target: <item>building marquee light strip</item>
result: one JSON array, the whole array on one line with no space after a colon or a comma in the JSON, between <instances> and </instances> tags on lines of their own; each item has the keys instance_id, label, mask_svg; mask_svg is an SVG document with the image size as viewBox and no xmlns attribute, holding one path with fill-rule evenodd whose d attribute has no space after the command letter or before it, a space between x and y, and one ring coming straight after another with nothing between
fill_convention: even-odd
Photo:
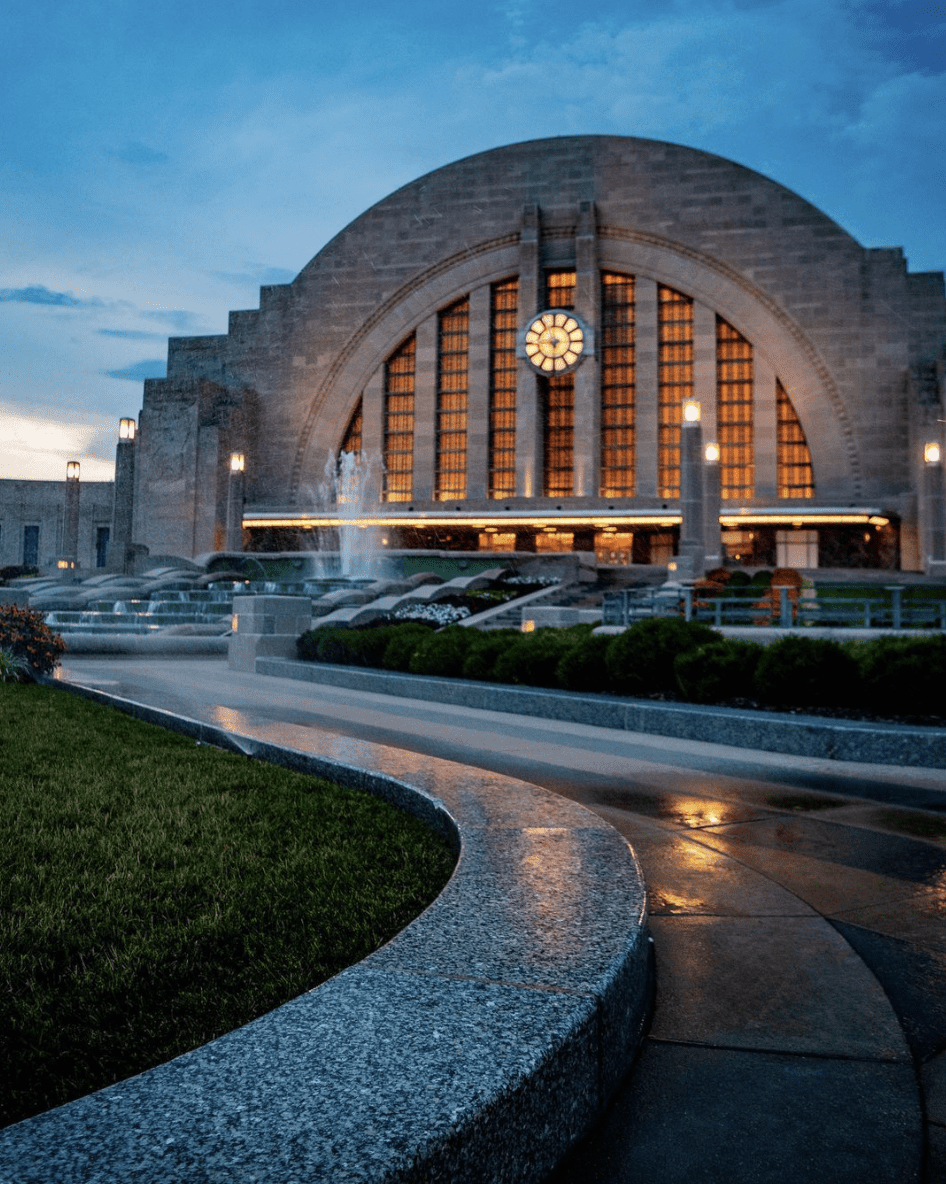
<instances>
[{"instance_id":1,"label":"building marquee light strip","mask_svg":"<svg viewBox=\"0 0 946 1184\"><path fill-rule=\"evenodd\" d=\"M657 526L670 528L681 524L682 515L673 512L660 514L639 513L624 515L546 515L511 514L499 516L414 514L410 515L367 515L355 517L340 515L283 515L249 514L242 519L244 528L284 527L295 528L330 528L342 525L354 525L362 528L379 527L397 527L410 528L463 526L480 530L522 527L545 529L551 527L580 527L600 529ZM830 525L869 525L881 527L888 524L890 518L873 510L846 512L833 511L798 513L773 513L744 511L738 514L722 514L719 518L720 526L726 529L763 525L807 527Z\"/></svg>"},{"instance_id":2,"label":"building marquee light strip","mask_svg":"<svg viewBox=\"0 0 946 1184\"><path fill-rule=\"evenodd\" d=\"M521 527L529 526L543 529L550 526L606 528L610 527L659 526L672 527L680 524L682 515L671 513L632 516L588 515L539 517L532 515L486 516L438 515L416 515L404 516L384 515L355 517L302 515L292 517L249 515L242 520L245 528L265 527L329 528L344 525L356 525L360 527L451 527L464 526L474 529Z\"/></svg>"}]
</instances>

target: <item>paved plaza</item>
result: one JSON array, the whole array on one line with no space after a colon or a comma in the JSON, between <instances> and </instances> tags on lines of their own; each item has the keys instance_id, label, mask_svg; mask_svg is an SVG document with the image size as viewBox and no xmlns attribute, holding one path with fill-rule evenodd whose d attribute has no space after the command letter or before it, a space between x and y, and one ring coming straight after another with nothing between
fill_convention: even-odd
<instances>
[{"instance_id":1,"label":"paved plaza","mask_svg":"<svg viewBox=\"0 0 946 1184\"><path fill-rule=\"evenodd\" d=\"M224 659L71 658L60 677L257 738L356 764L365 745L397 748L402 767L429 755L522 778L589 806L628 838L644 867L656 955L656 1001L650 1029L631 1071L600 1127L558 1169L548 1184L711 1183L946 1181L946 850L944 840L911 838L908 828L925 819L942 821L946 797L946 772L815 760L436 704L229 671Z\"/></svg>"}]
</instances>

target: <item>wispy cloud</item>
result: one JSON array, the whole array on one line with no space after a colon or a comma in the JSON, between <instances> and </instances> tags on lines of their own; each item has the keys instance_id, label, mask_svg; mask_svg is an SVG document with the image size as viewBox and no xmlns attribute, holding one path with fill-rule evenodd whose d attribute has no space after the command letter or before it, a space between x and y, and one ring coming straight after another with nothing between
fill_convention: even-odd
<instances>
[{"instance_id":1,"label":"wispy cloud","mask_svg":"<svg viewBox=\"0 0 946 1184\"><path fill-rule=\"evenodd\" d=\"M146 359L122 368L103 371L107 376L118 379L137 382L152 378L164 378L166 374L166 361L162 359Z\"/></svg>"},{"instance_id":2,"label":"wispy cloud","mask_svg":"<svg viewBox=\"0 0 946 1184\"><path fill-rule=\"evenodd\" d=\"M203 319L199 314L186 310L169 310L148 310L140 312L142 317L157 321L168 325L179 333L196 333L203 323Z\"/></svg>"},{"instance_id":3,"label":"wispy cloud","mask_svg":"<svg viewBox=\"0 0 946 1184\"><path fill-rule=\"evenodd\" d=\"M106 306L104 301L96 297L77 297L69 292L58 292L41 285L32 285L21 288L10 288L0 289L0 302L22 303L71 308L101 308Z\"/></svg>"},{"instance_id":4,"label":"wispy cloud","mask_svg":"<svg viewBox=\"0 0 946 1184\"><path fill-rule=\"evenodd\" d=\"M101 335L109 337L132 340L164 340L167 336L161 333L145 331L146 330L100 328L95 331Z\"/></svg>"}]
</instances>

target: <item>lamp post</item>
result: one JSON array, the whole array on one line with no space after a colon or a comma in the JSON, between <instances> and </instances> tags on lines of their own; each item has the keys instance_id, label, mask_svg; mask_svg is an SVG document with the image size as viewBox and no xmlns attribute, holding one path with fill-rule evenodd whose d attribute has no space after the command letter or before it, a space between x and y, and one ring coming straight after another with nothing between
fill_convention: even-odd
<instances>
[{"instance_id":1,"label":"lamp post","mask_svg":"<svg viewBox=\"0 0 946 1184\"><path fill-rule=\"evenodd\" d=\"M703 480L704 484L704 559L707 567L718 567L723 563L719 518L720 508L720 477L719 470L720 448L718 442L713 441L706 444L704 450Z\"/></svg>"},{"instance_id":2,"label":"lamp post","mask_svg":"<svg viewBox=\"0 0 946 1184\"><path fill-rule=\"evenodd\" d=\"M681 578L700 578L705 572L704 499L702 429L700 403L696 400L689 400L684 404L680 455L680 505L682 518L680 532L678 571Z\"/></svg>"},{"instance_id":3,"label":"lamp post","mask_svg":"<svg viewBox=\"0 0 946 1184\"><path fill-rule=\"evenodd\" d=\"M230 457L226 519L226 551L239 552L243 550L243 536L242 525L244 493L245 455L241 452L233 452Z\"/></svg>"},{"instance_id":4,"label":"lamp post","mask_svg":"<svg viewBox=\"0 0 946 1184\"><path fill-rule=\"evenodd\" d=\"M946 514L944 510L944 497L942 447L938 441L926 442L923 449L924 467L923 492L924 496L926 525L925 535L926 547L926 568L928 574L942 574L946 564Z\"/></svg>"},{"instance_id":5,"label":"lamp post","mask_svg":"<svg viewBox=\"0 0 946 1184\"><path fill-rule=\"evenodd\" d=\"M63 547L63 557L67 569L74 569L78 564L79 502L80 490L80 465L78 461L69 461L66 468L65 512Z\"/></svg>"},{"instance_id":6,"label":"lamp post","mask_svg":"<svg viewBox=\"0 0 946 1184\"><path fill-rule=\"evenodd\" d=\"M116 452L113 515L109 551L111 569L128 572L133 523L136 423L133 418L121 418L119 425L119 436Z\"/></svg>"}]
</instances>

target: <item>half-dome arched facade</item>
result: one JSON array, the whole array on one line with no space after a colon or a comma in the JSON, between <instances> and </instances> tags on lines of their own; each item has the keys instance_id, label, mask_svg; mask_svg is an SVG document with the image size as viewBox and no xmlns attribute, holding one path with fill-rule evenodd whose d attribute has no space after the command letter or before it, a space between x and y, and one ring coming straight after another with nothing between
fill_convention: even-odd
<instances>
[{"instance_id":1,"label":"half-dome arched facade","mask_svg":"<svg viewBox=\"0 0 946 1184\"><path fill-rule=\"evenodd\" d=\"M283 544L337 512L324 488L329 460L346 450L364 456L369 477L364 519L387 525L395 545L470 550L596 550L603 562L662 562L694 533L687 512L692 445L684 407L698 404L700 446L711 446L701 477L700 563L727 556L745 563L933 569L942 556L942 464L924 460L924 445L942 442L946 309L942 273L910 274L900 249L866 249L806 200L758 173L704 152L665 143L622 137L576 136L512 145L469 157L422 177L379 202L340 233L288 284L262 288L259 310L232 313L226 336L171 339L167 379L147 381L137 444L134 540L154 553L192 555L224 547L230 453L245 454L243 525L248 548Z\"/></svg>"}]
</instances>

